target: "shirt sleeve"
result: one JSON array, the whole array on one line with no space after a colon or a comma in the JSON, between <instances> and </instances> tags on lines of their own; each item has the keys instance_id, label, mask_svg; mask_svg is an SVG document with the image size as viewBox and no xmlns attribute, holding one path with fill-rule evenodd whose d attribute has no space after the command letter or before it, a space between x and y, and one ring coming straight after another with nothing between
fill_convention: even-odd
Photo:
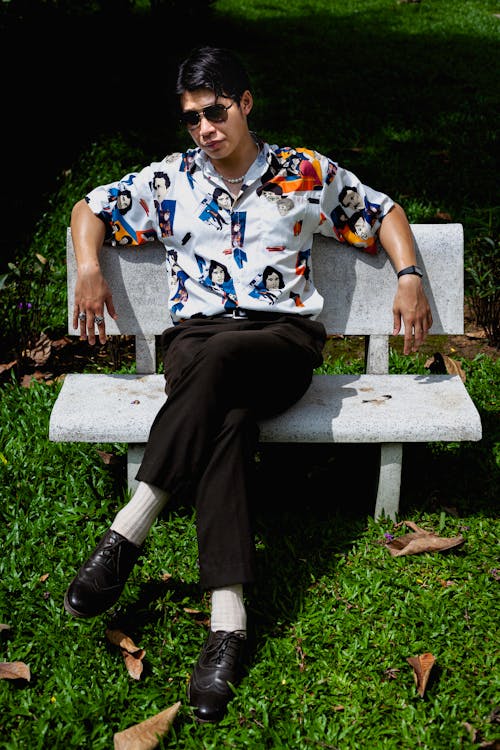
<instances>
[{"instance_id":1,"label":"shirt sleeve","mask_svg":"<svg viewBox=\"0 0 500 750\"><path fill-rule=\"evenodd\" d=\"M394 201L387 195L363 184L356 175L328 159L328 165L320 202L322 222L319 231L326 236L333 236L341 242L346 243L372 254L377 253L377 234L383 218L394 205Z\"/></svg>"},{"instance_id":2,"label":"shirt sleeve","mask_svg":"<svg viewBox=\"0 0 500 750\"><path fill-rule=\"evenodd\" d=\"M106 228L105 240L116 246L141 245L146 242L157 238L157 215L153 191L153 181L155 172L151 165L136 173L130 173L124 176L121 180L97 187L87 194L86 200L90 208L103 222Z\"/></svg>"}]
</instances>

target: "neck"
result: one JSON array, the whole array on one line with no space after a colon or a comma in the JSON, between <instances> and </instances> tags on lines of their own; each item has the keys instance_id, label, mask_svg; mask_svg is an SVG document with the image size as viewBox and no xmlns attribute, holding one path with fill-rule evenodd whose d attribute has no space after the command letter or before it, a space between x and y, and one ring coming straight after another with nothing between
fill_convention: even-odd
<instances>
[{"instance_id":1,"label":"neck","mask_svg":"<svg viewBox=\"0 0 500 750\"><path fill-rule=\"evenodd\" d=\"M246 173L254 161L259 151L259 147L250 135L250 140L245 146L244 150L237 155L239 156L225 160L216 160L212 161L213 166L222 178L228 183L234 185L240 185L244 180Z\"/></svg>"}]
</instances>

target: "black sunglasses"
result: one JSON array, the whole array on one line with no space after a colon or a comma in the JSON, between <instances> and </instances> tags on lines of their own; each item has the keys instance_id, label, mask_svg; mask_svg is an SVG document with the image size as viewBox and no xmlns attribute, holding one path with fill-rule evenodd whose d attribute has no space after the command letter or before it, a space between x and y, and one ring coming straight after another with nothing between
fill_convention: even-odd
<instances>
[{"instance_id":1,"label":"black sunglasses","mask_svg":"<svg viewBox=\"0 0 500 750\"><path fill-rule=\"evenodd\" d=\"M228 120L227 110L233 106L234 101L227 106L220 104L216 104L210 105L198 111L194 110L189 110L181 113L180 119L181 123L185 125L189 128L196 128L200 123L202 114L209 122L217 123L224 122Z\"/></svg>"}]
</instances>

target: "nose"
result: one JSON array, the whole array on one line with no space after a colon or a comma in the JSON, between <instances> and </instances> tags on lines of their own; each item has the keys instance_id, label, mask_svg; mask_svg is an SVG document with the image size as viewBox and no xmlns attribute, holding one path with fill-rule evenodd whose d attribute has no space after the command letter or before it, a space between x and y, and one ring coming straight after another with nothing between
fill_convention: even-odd
<instances>
[{"instance_id":1,"label":"nose","mask_svg":"<svg viewBox=\"0 0 500 750\"><path fill-rule=\"evenodd\" d=\"M207 132L211 132L214 128L214 125L207 119L203 113L200 113L200 122L199 124L200 134L203 134Z\"/></svg>"}]
</instances>

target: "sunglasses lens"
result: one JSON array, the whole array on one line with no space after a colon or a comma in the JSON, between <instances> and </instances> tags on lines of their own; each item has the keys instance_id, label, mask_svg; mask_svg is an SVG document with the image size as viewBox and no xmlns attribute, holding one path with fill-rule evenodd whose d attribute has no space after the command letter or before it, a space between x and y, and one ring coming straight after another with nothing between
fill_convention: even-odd
<instances>
[{"instance_id":1,"label":"sunglasses lens","mask_svg":"<svg viewBox=\"0 0 500 750\"><path fill-rule=\"evenodd\" d=\"M200 111L204 117L211 122L218 123L227 121L228 117L227 110L231 107L226 107L221 104L214 104L207 107ZM196 111L193 110L182 112L180 116L180 121L185 125L191 128L195 128L200 124L201 114Z\"/></svg>"},{"instance_id":2,"label":"sunglasses lens","mask_svg":"<svg viewBox=\"0 0 500 750\"><path fill-rule=\"evenodd\" d=\"M226 121L228 116L227 114L226 107L220 104L215 104L204 109L203 112L204 116L211 122L219 122Z\"/></svg>"},{"instance_id":3,"label":"sunglasses lens","mask_svg":"<svg viewBox=\"0 0 500 750\"><path fill-rule=\"evenodd\" d=\"M198 112L192 111L188 111L181 113L181 122L185 125L193 127L198 125L200 121L200 116Z\"/></svg>"}]
</instances>

